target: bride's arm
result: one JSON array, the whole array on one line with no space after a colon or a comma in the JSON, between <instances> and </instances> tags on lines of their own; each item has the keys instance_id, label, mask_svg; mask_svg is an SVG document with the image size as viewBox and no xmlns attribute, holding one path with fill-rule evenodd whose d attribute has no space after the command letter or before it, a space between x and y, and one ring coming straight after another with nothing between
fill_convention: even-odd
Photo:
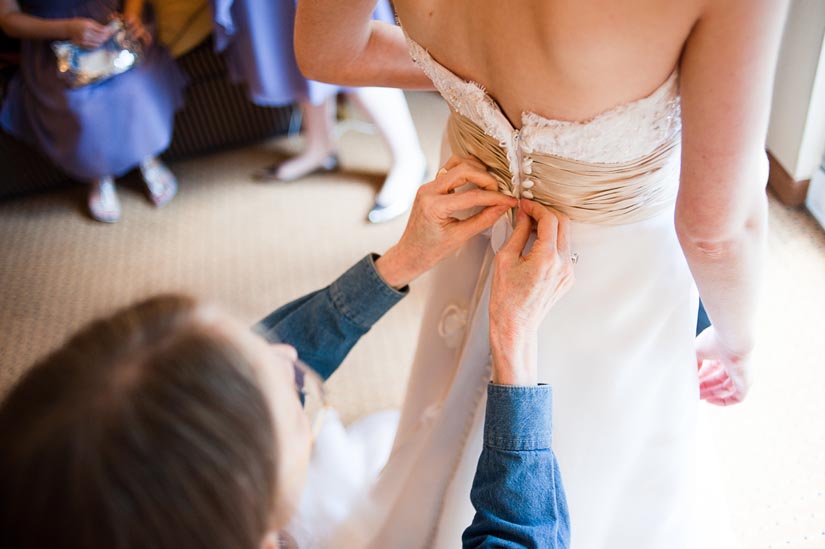
<instances>
[{"instance_id":1,"label":"bride's arm","mask_svg":"<svg viewBox=\"0 0 825 549\"><path fill-rule=\"evenodd\" d=\"M760 284L767 217L765 186L768 172L765 146L774 72L787 2L776 0L727 0L723 2L709 2L707 11L696 24L686 44L681 61L681 86L683 121L682 173L676 213L676 226L681 244L716 332L716 349L728 357L713 357L735 365L740 357L745 363L754 346L756 302Z\"/></svg>"},{"instance_id":2,"label":"bride's arm","mask_svg":"<svg viewBox=\"0 0 825 549\"><path fill-rule=\"evenodd\" d=\"M298 4L295 24L294 45L297 61L306 78L348 86L371 86L394 87L406 89L433 89L432 83L426 76L411 60L402 30L395 25L371 20L371 15L376 5L376 0L301 0Z\"/></svg>"}]
</instances>

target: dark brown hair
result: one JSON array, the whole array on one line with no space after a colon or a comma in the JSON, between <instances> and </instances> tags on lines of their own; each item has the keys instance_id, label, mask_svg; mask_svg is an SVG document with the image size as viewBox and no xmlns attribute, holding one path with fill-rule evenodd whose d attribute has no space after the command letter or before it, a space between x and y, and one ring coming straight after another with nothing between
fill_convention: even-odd
<instances>
[{"instance_id":1,"label":"dark brown hair","mask_svg":"<svg viewBox=\"0 0 825 549\"><path fill-rule=\"evenodd\" d=\"M0 546L18 549L68 547L95 549L256 549L268 528L275 500L275 440L270 411L246 356L198 318L198 304L188 297L164 296L139 303L89 325L58 350L32 368L0 406Z\"/></svg>"}]
</instances>

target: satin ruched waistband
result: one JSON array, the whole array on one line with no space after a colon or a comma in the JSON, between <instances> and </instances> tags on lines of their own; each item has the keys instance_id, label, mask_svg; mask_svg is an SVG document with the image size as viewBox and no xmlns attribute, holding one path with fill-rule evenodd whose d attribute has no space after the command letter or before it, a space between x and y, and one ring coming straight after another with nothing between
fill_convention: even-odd
<instances>
[{"instance_id":1,"label":"satin ruched waistband","mask_svg":"<svg viewBox=\"0 0 825 549\"><path fill-rule=\"evenodd\" d=\"M575 222L611 225L627 224L648 219L672 206L678 190L681 136L677 133L646 156L622 163L594 163L574 160L533 151L517 142L512 145L501 144L470 119L453 111L447 125L447 136L453 153L464 156L470 155L479 159L499 181L501 192L513 196L521 196L528 188L533 200L562 212ZM514 177L512 166L520 170L518 177Z\"/></svg>"}]
</instances>

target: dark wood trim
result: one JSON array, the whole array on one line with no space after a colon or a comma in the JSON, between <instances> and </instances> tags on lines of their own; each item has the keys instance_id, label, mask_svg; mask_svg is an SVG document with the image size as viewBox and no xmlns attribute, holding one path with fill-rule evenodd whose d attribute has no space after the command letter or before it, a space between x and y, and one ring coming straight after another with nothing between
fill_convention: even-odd
<instances>
[{"instance_id":1,"label":"dark wood trim","mask_svg":"<svg viewBox=\"0 0 825 549\"><path fill-rule=\"evenodd\" d=\"M773 156L769 151L768 154L770 167L768 184L783 204L793 207L798 207L803 205L805 201L810 181L810 179L799 181L794 180L792 177Z\"/></svg>"}]
</instances>

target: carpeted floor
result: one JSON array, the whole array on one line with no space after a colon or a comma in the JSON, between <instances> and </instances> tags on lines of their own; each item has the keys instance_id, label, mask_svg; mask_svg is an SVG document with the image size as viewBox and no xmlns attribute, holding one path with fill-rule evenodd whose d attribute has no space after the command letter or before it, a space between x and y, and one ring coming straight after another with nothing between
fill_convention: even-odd
<instances>
[{"instance_id":1,"label":"carpeted floor","mask_svg":"<svg viewBox=\"0 0 825 549\"><path fill-rule=\"evenodd\" d=\"M313 177L291 184L255 184L248 177L253 170L300 145L296 142L271 142L173 165L182 182L180 194L166 209L154 210L135 185L122 186L123 221L111 227L92 222L82 214L83 192L81 188L0 203L0 395L34 361L91 318L144 296L160 292L180 291L217 301L250 324L287 300L324 285L369 251L381 252L396 240L404 226L404 219L377 227L363 221L390 160L377 136L348 132L341 139L344 173ZM804 211L787 209L772 199L769 250L756 386L745 404L724 410L702 404L704 425L713 434L733 521L743 547L825 547L825 286L825 234ZM417 281L409 298L388 314L351 354L344 368L330 382L331 398L347 421L373 411L399 405L414 347L428 280ZM409 94L421 137L434 172L446 107L434 94Z\"/></svg>"}]
</instances>

